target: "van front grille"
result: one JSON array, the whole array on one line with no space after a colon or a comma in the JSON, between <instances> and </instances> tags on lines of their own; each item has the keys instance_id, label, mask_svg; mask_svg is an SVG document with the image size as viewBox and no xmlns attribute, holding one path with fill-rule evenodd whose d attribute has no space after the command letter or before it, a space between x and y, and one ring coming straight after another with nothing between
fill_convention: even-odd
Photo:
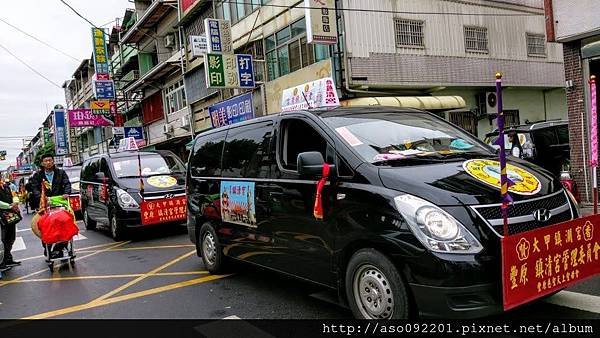
<instances>
[{"instance_id":1,"label":"van front grille","mask_svg":"<svg viewBox=\"0 0 600 338\"><path fill-rule=\"evenodd\" d=\"M512 204L509 208L508 229L509 235L516 234L568 221L574 218L569 201L564 190L550 196L542 198L516 202ZM492 230L497 235L501 237L504 235L502 214L500 204L492 205L470 206L477 214ZM545 209L551 212L551 217L546 221L539 221L535 219L534 212L540 209Z\"/></svg>"}]
</instances>

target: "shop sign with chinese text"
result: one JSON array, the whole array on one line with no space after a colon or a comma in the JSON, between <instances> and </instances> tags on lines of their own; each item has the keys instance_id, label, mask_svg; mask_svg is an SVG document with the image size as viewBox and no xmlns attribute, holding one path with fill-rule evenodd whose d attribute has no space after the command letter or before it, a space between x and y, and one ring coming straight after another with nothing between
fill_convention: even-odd
<instances>
[{"instance_id":1,"label":"shop sign with chinese text","mask_svg":"<svg viewBox=\"0 0 600 338\"><path fill-rule=\"evenodd\" d=\"M98 101L91 101L90 103L90 107L92 111L92 114L109 116L111 114L110 107L110 101L106 100L100 100Z\"/></svg>"},{"instance_id":2,"label":"shop sign with chinese text","mask_svg":"<svg viewBox=\"0 0 600 338\"><path fill-rule=\"evenodd\" d=\"M335 0L305 0L305 15L306 19L307 41L308 43L319 44L336 44L338 39L335 6Z\"/></svg>"},{"instance_id":3,"label":"shop sign with chinese text","mask_svg":"<svg viewBox=\"0 0 600 338\"><path fill-rule=\"evenodd\" d=\"M55 136L54 134L55 141L56 155L64 155L68 153L68 137L67 133L65 111L62 109L57 109L53 111L55 127Z\"/></svg>"},{"instance_id":4,"label":"shop sign with chinese text","mask_svg":"<svg viewBox=\"0 0 600 338\"><path fill-rule=\"evenodd\" d=\"M143 201L141 204L141 216L143 225L155 224L168 222L183 221L187 220L187 214L186 197L184 196L172 198L148 201Z\"/></svg>"},{"instance_id":5,"label":"shop sign with chinese text","mask_svg":"<svg viewBox=\"0 0 600 338\"><path fill-rule=\"evenodd\" d=\"M217 128L223 126L252 119L254 116L253 98L252 93L247 93L216 104L208 108L213 127Z\"/></svg>"},{"instance_id":6,"label":"shop sign with chinese text","mask_svg":"<svg viewBox=\"0 0 600 338\"><path fill-rule=\"evenodd\" d=\"M255 82L253 70L253 59L252 55L240 54L231 54L227 55L217 54L206 54L205 58L207 67L206 76L206 81L209 88L232 88L253 89L255 86Z\"/></svg>"},{"instance_id":7,"label":"shop sign with chinese text","mask_svg":"<svg viewBox=\"0 0 600 338\"><path fill-rule=\"evenodd\" d=\"M330 107L337 107L340 105L339 100L334 82L332 78L324 78L284 90L282 97L282 111L291 111L307 109Z\"/></svg>"},{"instance_id":8,"label":"shop sign with chinese text","mask_svg":"<svg viewBox=\"0 0 600 338\"><path fill-rule=\"evenodd\" d=\"M233 54L233 43L231 29L231 24L229 20L212 19L208 18L204 20L206 36L208 41L207 45L208 53L212 53Z\"/></svg>"},{"instance_id":9,"label":"shop sign with chinese text","mask_svg":"<svg viewBox=\"0 0 600 338\"><path fill-rule=\"evenodd\" d=\"M93 80L93 88L96 100L107 100L115 98L115 89L113 80Z\"/></svg>"},{"instance_id":10,"label":"shop sign with chinese text","mask_svg":"<svg viewBox=\"0 0 600 338\"><path fill-rule=\"evenodd\" d=\"M108 56L105 37L105 33L103 29L97 28L92 28L93 46L93 53L94 63L96 74L96 78L99 80L109 80L109 71Z\"/></svg>"},{"instance_id":11,"label":"shop sign with chinese text","mask_svg":"<svg viewBox=\"0 0 600 338\"><path fill-rule=\"evenodd\" d=\"M502 277L504 309L507 310L562 289L589 277L600 273L600 215L594 215L554 225L548 226L534 230L509 236L502 238Z\"/></svg>"},{"instance_id":12,"label":"shop sign with chinese text","mask_svg":"<svg viewBox=\"0 0 600 338\"><path fill-rule=\"evenodd\" d=\"M102 115L94 115L91 109L77 109L73 110L68 110L69 128L86 127L107 126L111 126L114 124L108 118Z\"/></svg>"},{"instance_id":13,"label":"shop sign with chinese text","mask_svg":"<svg viewBox=\"0 0 600 338\"><path fill-rule=\"evenodd\" d=\"M190 38L190 42L191 50L192 57L197 57L202 56L208 52L207 43L207 37L205 36L194 35L189 37Z\"/></svg>"}]
</instances>

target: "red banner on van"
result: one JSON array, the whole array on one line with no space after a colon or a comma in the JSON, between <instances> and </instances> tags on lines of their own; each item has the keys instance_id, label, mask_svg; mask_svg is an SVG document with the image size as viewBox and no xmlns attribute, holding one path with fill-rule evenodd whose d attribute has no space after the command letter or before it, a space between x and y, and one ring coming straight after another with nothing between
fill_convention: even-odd
<instances>
[{"instance_id":1,"label":"red banner on van","mask_svg":"<svg viewBox=\"0 0 600 338\"><path fill-rule=\"evenodd\" d=\"M187 219L187 212L186 197L184 196L174 198L146 201L141 202L141 219L142 225L148 225L168 222L183 221Z\"/></svg>"},{"instance_id":2,"label":"red banner on van","mask_svg":"<svg viewBox=\"0 0 600 338\"><path fill-rule=\"evenodd\" d=\"M600 273L600 215L590 216L509 236L505 236L502 240L502 261L503 299L504 309L507 310L562 289L592 276Z\"/></svg>"},{"instance_id":3,"label":"red banner on van","mask_svg":"<svg viewBox=\"0 0 600 338\"><path fill-rule=\"evenodd\" d=\"M81 211L81 203L80 196L78 195L73 195L69 196L69 202L71 207L74 212L79 211Z\"/></svg>"}]
</instances>

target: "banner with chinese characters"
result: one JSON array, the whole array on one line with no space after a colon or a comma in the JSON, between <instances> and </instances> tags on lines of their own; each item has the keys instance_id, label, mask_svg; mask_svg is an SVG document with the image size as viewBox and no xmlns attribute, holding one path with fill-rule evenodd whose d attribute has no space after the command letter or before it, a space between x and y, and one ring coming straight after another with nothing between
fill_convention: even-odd
<instances>
[{"instance_id":1,"label":"banner with chinese characters","mask_svg":"<svg viewBox=\"0 0 600 338\"><path fill-rule=\"evenodd\" d=\"M283 90L281 106L283 112L307 109L330 107L337 107L340 105L339 100L334 82L332 78L323 78L294 87Z\"/></svg>"},{"instance_id":2,"label":"banner with chinese characters","mask_svg":"<svg viewBox=\"0 0 600 338\"><path fill-rule=\"evenodd\" d=\"M504 309L507 310L562 289L589 277L600 273L600 214L574 220L502 238L502 276Z\"/></svg>"},{"instance_id":3,"label":"banner with chinese characters","mask_svg":"<svg viewBox=\"0 0 600 338\"><path fill-rule=\"evenodd\" d=\"M253 89L255 86L253 67L253 59L252 55L240 54L231 54L227 55L217 54L206 54L207 65L206 80L209 88L232 88Z\"/></svg>"},{"instance_id":4,"label":"banner with chinese characters","mask_svg":"<svg viewBox=\"0 0 600 338\"><path fill-rule=\"evenodd\" d=\"M304 0L305 10L307 37L307 42L310 44L336 44L338 39L336 18L335 5L335 0Z\"/></svg>"},{"instance_id":5,"label":"banner with chinese characters","mask_svg":"<svg viewBox=\"0 0 600 338\"><path fill-rule=\"evenodd\" d=\"M69 202L71 207L74 212L81 211L81 205L80 196L76 195L72 196L69 197Z\"/></svg>"},{"instance_id":6,"label":"banner with chinese characters","mask_svg":"<svg viewBox=\"0 0 600 338\"><path fill-rule=\"evenodd\" d=\"M108 118L102 115L94 115L91 109L77 109L73 110L69 110L68 113L69 128L86 127L107 126L111 126L114 124Z\"/></svg>"},{"instance_id":7,"label":"banner with chinese characters","mask_svg":"<svg viewBox=\"0 0 600 338\"><path fill-rule=\"evenodd\" d=\"M216 128L227 125L248 120L254 118L254 114L253 97L252 93L248 93L230 99L211 106L208 108L213 127Z\"/></svg>"},{"instance_id":8,"label":"banner with chinese characters","mask_svg":"<svg viewBox=\"0 0 600 338\"><path fill-rule=\"evenodd\" d=\"M142 225L156 224L168 222L185 221L187 218L186 196L181 196L167 199L144 201L141 204L141 219Z\"/></svg>"},{"instance_id":9,"label":"banner with chinese characters","mask_svg":"<svg viewBox=\"0 0 600 338\"><path fill-rule=\"evenodd\" d=\"M65 155L69 152L68 145L68 138L66 126L66 121L65 110L61 109L55 109L53 111L55 127L55 131L54 135L56 155Z\"/></svg>"},{"instance_id":10,"label":"banner with chinese characters","mask_svg":"<svg viewBox=\"0 0 600 338\"><path fill-rule=\"evenodd\" d=\"M93 53L94 63L96 74L96 78L99 80L110 80L109 71L108 56L104 30L99 28L92 28L93 44Z\"/></svg>"}]
</instances>

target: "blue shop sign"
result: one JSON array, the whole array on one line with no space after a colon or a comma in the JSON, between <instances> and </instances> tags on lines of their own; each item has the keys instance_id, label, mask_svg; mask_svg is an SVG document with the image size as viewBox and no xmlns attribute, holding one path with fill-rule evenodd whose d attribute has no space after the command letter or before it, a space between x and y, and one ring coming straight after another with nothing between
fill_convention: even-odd
<instances>
[{"instance_id":1,"label":"blue shop sign","mask_svg":"<svg viewBox=\"0 0 600 338\"><path fill-rule=\"evenodd\" d=\"M254 118L254 114L253 97L252 93L247 93L208 107L213 127L217 128L223 126L245 121Z\"/></svg>"}]
</instances>

